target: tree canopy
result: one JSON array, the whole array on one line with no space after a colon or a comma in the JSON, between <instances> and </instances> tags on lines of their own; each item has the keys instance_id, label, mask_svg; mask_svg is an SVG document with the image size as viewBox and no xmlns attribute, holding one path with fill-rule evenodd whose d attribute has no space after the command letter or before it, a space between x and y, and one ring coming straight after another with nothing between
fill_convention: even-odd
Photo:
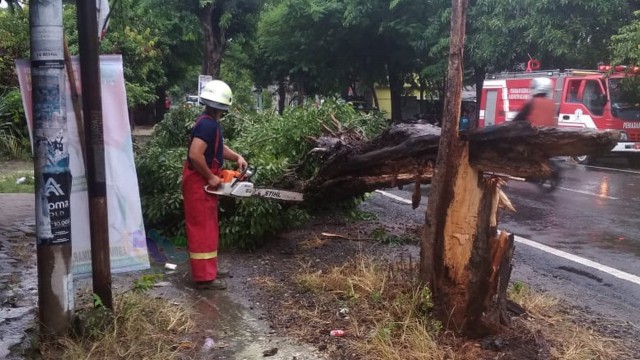
<instances>
[{"instance_id":1,"label":"tree canopy","mask_svg":"<svg viewBox=\"0 0 640 360\"><path fill-rule=\"evenodd\" d=\"M640 64L640 48L638 44L640 44L640 11L634 11L634 18L628 23L620 28L617 34L613 35L611 44L612 58L615 64L629 64L636 65Z\"/></svg>"},{"instance_id":2,"label":"tree canopy","mask_svg":"<svg viewBox=\"0 0 640 360\"><path fill-rule=\"evenodd\" d=\"M16 88L18 85L17 77L15 71L14 59L29 57L29 20L28 11L16 8L14 11L0 10L0 39L3 39L0 43L0 94L5 90L12 88Z\"/></svg>"},{"instance_id":3,"label":"tree canopy","mask_svg":"<svg viewBox=\"0 0 640 360\"><path fill-rule=\"evenodd\" d=\"M110 30L100 46L103 53L123 54L129 103L132 107L162 101L167 91L175 97L195 92L198 74L210 74L228 81L239 90L245 109L251 108L251 92L272 85L280 85L282 96L286 91L301 104L305 97L344 95L350 87L358 95L374 95L374 86L390 87L393 113L391 117L397 120L407 116L400 113L402 98L408 89L416 89L442 97L446 72L445 59L448 52L450 1L444 0L281 0L277 1L205 0L119 0L112 2ZM486 72L522 69L527 60L535 58L541 61L544 68L592 68L599 62L638 63L638 17L630 16L640 5L635 0L521 0L474 0L469 3L464 59L467 79L480 86ZM17 83L13 68L13 58L28 56L28 2L4 0L0 9L2 41L0 45L0 87L15 88ZM72 53L77 53L74 2L65 2L65 27Z\"/></svg>"},{"instance_id":4,"label":"tree canopy","mask_svg":"<svg viewBox=\"0 0 640 360\"><path fill-rule=\"evenodd\" d=\"M428 30L430 26L428 19L434 15L434 1L371 1L366 3L354 0L334 0L330 1L308 0L285 0L267 8L260 20L258 35L259 53L262 60L258 73L263 81L282 80L286 78L298 85L298 89L310 93L344 92L351 85L358 81L366 88L373 88L374 83L389 84L395 101L399 101L404 82L410 75L419 71L420 60L425 58L431 39ZM395 118L401 118L399 114L391 114Z\"/></svg>"},{"instance_id":5,"label":"tree canopy","mask_svg":"<svg viewBox=\"0 0 640 360\"><path fill-rule=\"evenodd\" d=\"M628 17L630 3L624 0L568 1L542 0L525 0L516 2L507 0L478 0L470 8L469 24L467 48L470 53L470 62L494 70L516 69L519 64L526 63L530 56L539 60L548 68L594 68L597 62L608 58L607 45L611 37Z\"/></svg>"}]
</instances>

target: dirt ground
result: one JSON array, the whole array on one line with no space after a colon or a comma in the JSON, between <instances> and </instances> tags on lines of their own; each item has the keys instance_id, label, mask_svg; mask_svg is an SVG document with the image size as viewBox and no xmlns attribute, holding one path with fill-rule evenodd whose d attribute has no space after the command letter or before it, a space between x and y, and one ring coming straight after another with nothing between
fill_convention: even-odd
<instances>
[{"instance_id":1,"label":"dirt ground","mask_svg":"<svg viewBox=\"0 0 640 360\"><path fill-rule=\"evenodd\" d=\"M331 308L322 307L313 293L301 291L293 278L302 271L328 271L332 268L342 266L351 259L361 256L373 257L395 261L400 259L416 263L420 260L418 244L392 245L382 244L371 241L355 241L337 238L328 240L322 233L332 233L355 239L368 237L372 230L383 226L377 221L352 222L334 218L322 218L315 221L307 227L282 234L266 247L252 254L240 253L222 253L222 257L238 277L250 280L237 282L242 293L264 315L275 332L281 335L292 336L321 350L329 359L342 360L362 360L370 358L355 349L353 341L363 338L349 334L342 338L329 336L331 330L344 328L346 324L335 315L341 304ZM543 338L537 337L516 321L513 328L498 336L481 339L466 340L445 334L441 340L446 346L462 349L466 356L460 359L473 360L503 359L508 360L553 359ZM418 229L412 225L385 225L388 233L417 233ZM315 318L320 320L311 322L308 318ZM307 316L312 312L316 316Z\"/></svg>"},{"instance_id":2,"label":"dirt ground","mask_svg":"<svg viewBox=\"0 0 640 360\"><path fill-rule=\"evenodd\" d=\"M33 171L33 163L28 161L2 161L0 164L0 175L23 171Z\"/></svg>"},{"instance_id":3,"label":"dirt ground","mask_svg":"<svg viewBox=\"0 0 640 360\"><path fill-rule=\"evenodd\" d=\"M365 338L349 334L341 338L329 336L330 330L346 328L346 323L336 316L336 311L341 308L341 303L329 304L319 301L317 295L300 289L296 276L305 272L329 272L331 268L339 267L359 256L381 258L392 262L401 260L416 264L419 260L418 240L422 224L391 222L381 213L376 213L377 220L354 221L344 217L319 217L303 228L280 234L263 248L253 253L235 252L221 252L221 258L241 280L235 279L232 291L248 300L265 318L277 335L291 336L320 350L331 359L366 359L370 358L356 350L353 341ZM604 344L620 352L593 357L570 356L560 357L555 353L558 339L547 339L537 327L529 325L530 317L513 317L513 327L498 336L475 339L463 339L444 333L440 339L442 344L455 349L464 356L455 358L464 360L505 359L519 360L536 359L640 359L639 330L608 320L605 315L593 313L580 307L579 298L572 303L561 300L554 315L570 317L570 322L592 334L594 341L601 339ZM409 235L410 244L383 244L371 240L371 232L381 228L391 235ZM544 319L539 325L562 328L554 319ZM339 234L344 237L325 237L323 233Z\"/></svg>"}]
</instances>

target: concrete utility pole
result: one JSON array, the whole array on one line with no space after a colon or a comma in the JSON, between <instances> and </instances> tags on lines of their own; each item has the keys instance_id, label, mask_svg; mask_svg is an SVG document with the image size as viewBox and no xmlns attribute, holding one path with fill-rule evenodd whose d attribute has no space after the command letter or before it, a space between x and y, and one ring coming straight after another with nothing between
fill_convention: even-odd
<instances>
[{"instance_id":1,"label":"concrete utility pole","mask_svg":"<svg viewBox=\"0 0 640 360\"><path fill-rule=\"evenodd\" d=\"M83 113L84 122L87 166L86 170L89 199L93 290L99 297L103 305L109 309L113 308L111 281L109 237L106 184L105 159L101 91L101 81L99 64L98 41L97 10L95 1L77 1L77 12L81 74Z\"/></svg>"},{"instance_id":2,"label":"concrete utility pole","mask_svg":"<svg viewBox=\"0 0 640 360\"><path fill-rule=\"evenodd\" d=\"M71 269L72 263L70 201L71 184L72 180L69 165L67 124L66 120L66 84L63 49L62 0L47 0L30 3L32 99L33 105L34 169L36 183L35 192L39 311L40 332L43 337L63 336L68 331L74 307L73 279Z\"/></svg>"}]
</instances>

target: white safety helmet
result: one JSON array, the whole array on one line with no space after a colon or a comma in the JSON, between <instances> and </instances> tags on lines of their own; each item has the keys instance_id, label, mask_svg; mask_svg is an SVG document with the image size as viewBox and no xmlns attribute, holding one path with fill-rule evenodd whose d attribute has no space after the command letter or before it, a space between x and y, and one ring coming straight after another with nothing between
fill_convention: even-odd
<instances>
[{"instance_id":1,"label":"white safety helmet","mask_svg":"<svg viewBox=\"0 0 640 360\"><path fill-rule=\"evenodd\" d=\"M232 91L230 87L224 82L219 80L212 80L206 84L202 91L200 95L200 102L205 105L214 108L219 109L227 112L232 103Z\"/></svg>"},{"instance_id":2,"label":"white safety helmet","mask_svg":"<svg viewBox=\"0 0 640 360\"><path fill-rule=\"evenodd\" d=\"M539 77L541 78L536 78L532 79L531 84L531 95L533 96L542 94L546 96L550 96L552 91L552 80L548 78L544 77Z\"/></svg>"}]
</instances>

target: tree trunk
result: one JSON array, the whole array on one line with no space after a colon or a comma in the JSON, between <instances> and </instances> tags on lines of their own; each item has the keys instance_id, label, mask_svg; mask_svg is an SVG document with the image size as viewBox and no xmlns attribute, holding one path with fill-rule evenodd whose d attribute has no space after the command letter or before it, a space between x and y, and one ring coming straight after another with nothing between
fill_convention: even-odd
<instances>
[{"instance_id":1,"label":"tree trunk","mask_svg":"<svg viewBox=\"0 0 640 360\"><path fill-rule=\"evenodd\" d=\"M156 93L157 99L155 103L155 119L154 119L156 123L162 121L167 110L166 105L167 96L166 91L163 87L156 88Z\"/></svg>"},{"instance_id":2,"label":"tree trunk","mask_svg":"<svg viewBox=\"0 0 640 360\"><path fill-rule=\"evenodd\" d=\"M318 198L326 202L342 200L381 188L399 187L411 183L419 176L421 185L431 183L434 164L438 158L441 129L430 124L399 124L393 126L376 138L367 141L362 135L326 128L328 134L315 140L315 147L304 161L320 162L317 174L309 180L289 179L277 185L282 188L303 191L311 198ZM520 177L542 177L550 175L551 171L548 160L557 156L595 155L608 153L617 143L619 132L584 129L535 128L525 122L509 122L496 126L460 132L460 137L469 148L469 162L472 169ZM318 153L320 158L310 156ZM336 128L341 128L336 119Z\"/></svg>"},{"instance_id":3,"label":"tree trunk","mask_svg":"<svg viewBox=\"0 0 640 360\"><path fill-rule=\"evenodd\" d=\"M419 90L420 94L419 103L419 108L420 116L422 116L427 113L426 112L425 96L426 88L426 81L423 76L419 76Z\"/></svg>"},{"instance_id":4,"label":"tree trunk","mask_svg":"<svg viewBox=\"0 0 640 360\"><path fill-rule=\"evenodd\" d=\"M324 162L314 177L303 184L299 184L309 200L317 199L322 202L338 201L381 188L395 187L415 182L418 177L421 184L429 184L433 168L432 164L437 154L440 129L430 125L417 125L401 124L391 128L380 136L370 141L362 142L347 142L355 135L341 134L334 134L330 137L323 137L317 140L316 151L325 157ZM414 205L419 205L419 198Z\"/></svg>"},{"instance_id":5,"label":"tree trunk","mask_svg":"<svg viewBox=\"0 0 640 360\"><path fill-rule=\"evenodd\" d=\"M286 103L286 90L285 85L283 80L278 81L278 112L281 116L282 115L284 111Z\"/></svg>"},{"instance_id":6,"label":"tree trunk","mask_svg":"<svg viewBox=\"0 0 640 360\"><path fill-rule=\"evenodd\" d=\"M380 109L377 94L375 90L375 86L373 84L369 84L368 87L372 97L373 103L375 109Z\"/></svg>"},{"instance_id":7,"label":"tree trunk","mask_svg":"<svg viewBox=\"0 0 640 360\"><path fill-rule=\"evenodd\" d=\"M130 129L133 131L136 128L135 115L134 109L131 107L129 107L127 108L130 125Z\"/></svg>"},{"instance_id":8,"label":"tree trunk","mask_svg":"<svg viewBox=\"0 0 640 360\"><path fill-rule=\"evenodd\" d=\"M391 103L392 112L391 117L392 121L397 122L402 122L402 98L403 82L401 74L399 74L393 65L389 63L388 68L388 74L390 87Z\"/></svg>"},{"instance_id":9,"label":"tree trunk","mask_svg":"<svg viewBox=\"0 0 640 360\"><path fill-rule=\"evenodd\" d=\"M296 80L295 84L297 89L296 91L297 95L297 99L296 103L299 107L300 106L304 105L305 95L304 82L304 78L301 74Z\"/></svg>"},{"instance_id":10,"label":"tree trunk","mask_svg":"<svg viewBox=\"0 0 640 360\"><path fill-rule=\"evenodd\" d=\"M475 129L478 125L477 121L479 117L480 106L482 98L482 92L484 79L486 75L486 71L484 67L474 66L474 75L476 94L476 102L477 106L476 107L474 116L472 118L475 120L470 123L470 129Z\"/></svg>"},{"instance_id":11,"label":"tree trunk","mask_svg":"<svg viewBox=\"0 0 640 360\"><path fill-rule=\"evenodd\" d=\"M501 326L500 319L506 319L506 302L492 299L506 299L506 287L510 274L510 256L513 251L513 243L507 234L497 234L496 224L491 224L492 219L497 222L496 212L498 205L498 185L496 181L486 180L481 172L471 167L469 160L469 144L458 137L458 127L461 105L462 73L465 24L467 0L452 0L450 48L442 131L438 155L429 200L421 249L420 275L422 280L430 285L440 317L450 330L469 335L482 335L498 331ZM497 291L505 291L502 295Z\"/></svg>"},{"instance_id":12,"label":"tree trunk","mask_svg":"<svg viewBox=\"0 0 640 360\"><path fill-rule=\"evenodd\" d=\"M220 26L220 19L222 15L222 8L215 5L214 1L201 9L200 16L200 20L204 36L204 57L201 72L204 75L211 75L214 79L218 79L220 75L220 68L222 56L224 50L225 36L224 30Z\"/></svg>"}]
</instances>

